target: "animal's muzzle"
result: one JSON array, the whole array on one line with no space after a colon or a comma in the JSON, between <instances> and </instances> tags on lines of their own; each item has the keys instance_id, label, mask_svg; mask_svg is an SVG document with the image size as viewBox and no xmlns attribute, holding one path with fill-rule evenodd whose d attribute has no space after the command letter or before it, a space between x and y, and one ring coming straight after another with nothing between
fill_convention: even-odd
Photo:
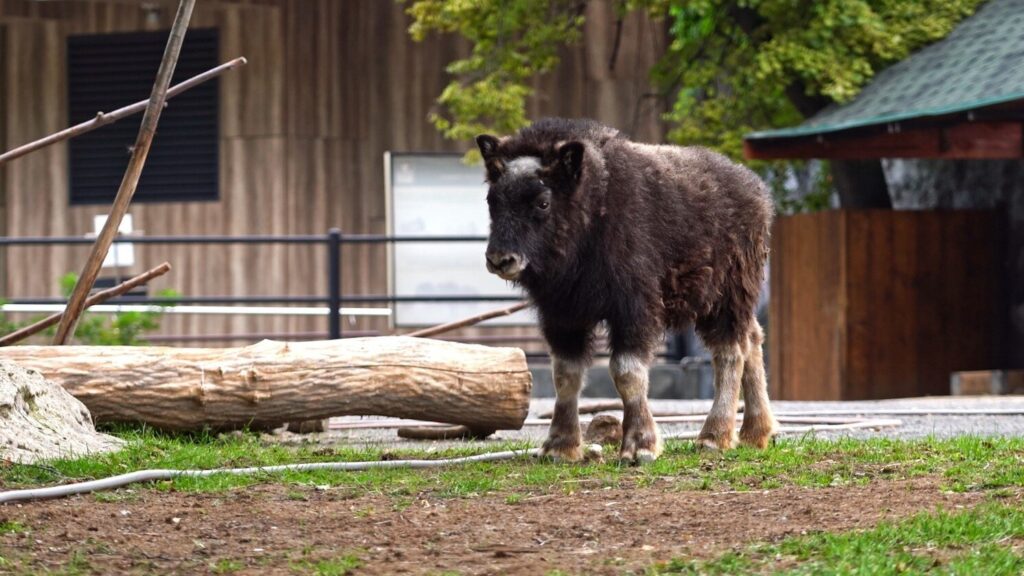
<instances>
[{"instance_id":1,"label":"animal's muzzle","mask_svg":"<svg viewBox=\"0 0 1024 576\"><path fill-rule=\"evenodd\" d=\"M527 259L519 254L504 252L490 251L486 253L486 265L488 271L506 280L515 280L525 268L527 264Z\"/></svg>"}]
</instances>

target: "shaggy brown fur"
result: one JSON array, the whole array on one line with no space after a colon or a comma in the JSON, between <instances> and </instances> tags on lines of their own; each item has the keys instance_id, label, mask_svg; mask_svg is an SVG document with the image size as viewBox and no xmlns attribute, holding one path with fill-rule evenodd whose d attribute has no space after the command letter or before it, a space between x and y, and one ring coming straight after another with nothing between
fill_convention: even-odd
<instances>
[{"instance_id":1,"label":"shaggy brown fur","mask_svg":"<svg viewBox=\"0 0 1024 576\"><path fill-rule=\"evenodd\" d=\"M554 456L578 459L579 432L570 428L575 422L575 397L582 382L582 367L591 362L593 331L603 322L609 329L613 376L626 406L622 458L641 461L656 457L661 445L646 403L647 367L666 329L679 329L693 324L716 358L716 401L698 442L709 449L733 446L735 413L741 382L748 404L742 440L763 447L776 427L768 405L760 349L762 337L754 315L767 255L772 204L764 184L753 172L703 148L648 145L632 142L611 128L589 121L546 119L502 140L484 135L477 139L487 167L491 232L486 261L489 270L524 287L537 305L543 331L555 358L559 401L546 450Z\"/></svg>"}]
</instances>

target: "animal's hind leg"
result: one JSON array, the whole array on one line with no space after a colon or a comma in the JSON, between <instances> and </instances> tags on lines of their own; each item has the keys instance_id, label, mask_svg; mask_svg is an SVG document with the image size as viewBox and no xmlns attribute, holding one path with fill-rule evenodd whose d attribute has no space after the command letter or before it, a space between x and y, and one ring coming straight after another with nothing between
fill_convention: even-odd
<instances>
[{"instance_id":1,"label":"animal's hind leg","mask_svg":"<svg viewBox=\"0 0 1024 576\"><path fill-rule=\"evenodd\" d=\"M653 461L662 453L662 442L647 401L649 370L649 362L638 355L626 353L615 353L612 358L609 367L616 387L623 402L624 409L623 420L623 435L619 460L638 463Z\"/></svg>"},{"instance_id":2,"label":"animal's hind leg","mask_svg":"<svg viewBox=\"0 0 1024 576\"><path fill-rule=\"evenodd\" d=\"M740 440L744 444L760 448L765 448L778 427L772 412L768 395L762 348L764 337L760 326L754 319L748 338L742 378L742 387L744 399L744 410L743 421L740 433Z\"/></svg>"},{"instance_id":3,"label":"animal's hind leg","mask_svg":"<svg viewBox=\"0 0 1024 576\"><path fill-rule=\"evenodd\" d=\"M730 449L735 443L735 427L738 401L744 366L744 346L739 343L712 345L712 360L714 372L715 396L711 410L696 441L698 448L716 450Z\"/></svg>"}]
</instances>

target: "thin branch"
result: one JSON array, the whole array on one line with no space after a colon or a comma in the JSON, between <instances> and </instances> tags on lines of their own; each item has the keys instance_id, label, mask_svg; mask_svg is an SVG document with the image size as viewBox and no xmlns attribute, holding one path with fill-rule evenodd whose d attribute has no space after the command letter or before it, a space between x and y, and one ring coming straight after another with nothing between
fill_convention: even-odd
<instances>
[{"instance_id":1,"label":"thin branch","mask_svg":"<svg viewBox=\"0 0 1024 576\"><path fill-rule=\"evenodd\" d=\"M464 319L412 332L404 335L414 337L429 337L433 336L461 328L471 326L490 319L507 316L524 309L529 306L529 302L524 301L510 307L487 312Z\"/></svg>"},{"instance_id":2,"label":"thin branch","mask_svg":"<svg viewBox=\"0 0 1024 576\"><path fill-rule=\"evenodd\" d=\"M128 292L136 287L147 283L151 280L164 274L171 269L170 263L165 262L159 266L116 286L92 295L85 301L85 308L100 304L110 299ZM0 338L0 346L9 346L40 332L58 323L64 314L58 313L18 330Z\"/></svg>"},{"instance_id":3,"label":"thin branch","mask_svg":"<svg viewBox=\"0 0 1024 576\"><path fill-rule=\"evenodd\" d=\"M96 118L76 125L33 142L26 144L0 155L0 165L40 149L61 141L76 137L140 112L144 111L149 102L148 99L107 113L98 112ZM178 95L196 86L221 75L225 72L248 63L244 57L240 57L191 78L170 88L167 92L168 99Z\"/></svg>"}]
</instances>

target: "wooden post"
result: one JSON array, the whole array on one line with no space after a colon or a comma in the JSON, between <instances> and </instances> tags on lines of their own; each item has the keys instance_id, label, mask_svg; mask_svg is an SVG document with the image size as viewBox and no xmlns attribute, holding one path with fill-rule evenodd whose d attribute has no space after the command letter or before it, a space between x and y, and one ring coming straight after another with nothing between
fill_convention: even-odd
<instances>
[{"instance_id":1,"label":"wooden post","mask_svg":"<svg viewBox=\"0 0 1024 576\"><path fill-rule=\"evenodd\" d=\"M154 278L161 276L171 269L170 263L165 262L159 266L116 286L90 296L85 303L86 308L102 303L111 298L124 294L136 287L145 284ZM63 315L61 312L50 316L40 321L20 329L0 338L0 347L12 345L41 331L59 322Z\"/></svg>"},{"instance_id":2,"label":"wooden post","mask_svg":"<svg viewBox=\"0 0 1024 576\"><path fill-rule=\"evenodd\" d=\"M150 100L143 100L107 113L98 112L96 117L43 138L26 144L0 155L0 165L58 142L76 137L112 123L145 110ZM240 57L193 77L170 88L167 92L167 99L172 98L196 86L221 75L225 72L247 63L245 57Z\"/></svg>"},{"instance_id":3,"label":"wooden post","mask_svg":"<svg viewBox=\"0 0 1024 576\"><path fill-rule=\"evenodd\" d=\"M194 6L196 0L182 0L180 4L144 116L129 164L105 224L95 243L76 284L53 341L55 345L65 344L73 334L87 297L95 282L107 253L134 194L146 160L166 98L167 90L177 62Z\"/></svg>"}]
</instances>

